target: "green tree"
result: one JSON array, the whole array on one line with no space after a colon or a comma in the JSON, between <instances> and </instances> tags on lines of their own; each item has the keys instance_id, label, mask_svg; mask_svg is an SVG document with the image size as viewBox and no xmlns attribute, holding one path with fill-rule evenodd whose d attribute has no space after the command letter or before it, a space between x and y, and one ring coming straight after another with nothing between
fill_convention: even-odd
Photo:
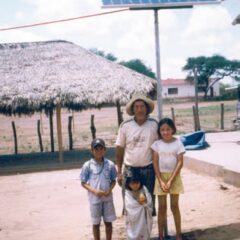
<instances>
[{"instance_id":1,"label":"green tree","mask_svg":"<svg viewBox=\"0 0 240 240\"><path fill-rule=\"evenodd\" d=\"M143 61L139 59L132 59L134 60L124 61L120 62L120 64L133 70L137 72L152 78L156 79L156 78L155 74L150 67L147 67ZM149 95L150 96L155 99L156 97L157 92L156 91L156 86L157 82L156 81L155 87L148 93Z\"/></svg>"},{"instance_id":2,"label":"green tree","mask_svg":"<svg viewBox=\"0 0 240 240\"><path fill-rule=\"evenodd\" d=\"M117 57L116 57L111 53L107 53L107 54L103 51L99 50L96 48L91 48L90 51L109 60L114 62L117 61Z\"/></svg>"},{"instance_id":3,"label":"green tree","mask_svg":"<svg viewBox=\"0 0 240 240\"><path fill-rule=\"evenodd\" d=\"M189 58L188 57L186 65L183 68L184 71L187 71L187 80L192 81L194 80L194 68L196 69L198 85L199 89L203 89L205 98L207 97L207 94L210 88L217 82L225 77L229 77L235 79L236 81L240 81L240 61L236 60L229 60L222 56L218 55L215 55L211 57L199 56L201 57Z\"/></svg>"},{"instance_id":4,"label":"green tree","mask_svg":"<svg viewBox=\"0 0 240 240\"><path fill-rule=\"evenodd\" d=\"M156 79L155 73L153 72L151 68L146 66L143 62L142 60L138 59L132 59L134 60L125 61L121 61L120 64L138 72L152 78Z\"/></svg>"}]
</instances>

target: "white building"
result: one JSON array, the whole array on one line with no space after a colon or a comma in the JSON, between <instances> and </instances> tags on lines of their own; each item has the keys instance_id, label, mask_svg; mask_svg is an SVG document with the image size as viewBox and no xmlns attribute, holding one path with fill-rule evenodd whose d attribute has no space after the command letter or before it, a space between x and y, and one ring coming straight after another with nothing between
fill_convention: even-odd
<instances>
[{"instance_id":1,"label":"white building","mask_svg":"<svg viewBox=\"0 0 240 240\"><path fill-rule=\"evenodd\" d=\"M184 79L167 79L161 81L162 85L162 97L165 98L177 98L194 97L195 95L195 90L194 83L189 81L187 81ZM219 90L219 82L216 82L210 89L208 92L208 96L210 96L212 92L212 97L213 96L219 96L220 91ZM204 94L203 92L199 92L198 94L199 96L203 96Z\"/></svg>"}]
</instances>

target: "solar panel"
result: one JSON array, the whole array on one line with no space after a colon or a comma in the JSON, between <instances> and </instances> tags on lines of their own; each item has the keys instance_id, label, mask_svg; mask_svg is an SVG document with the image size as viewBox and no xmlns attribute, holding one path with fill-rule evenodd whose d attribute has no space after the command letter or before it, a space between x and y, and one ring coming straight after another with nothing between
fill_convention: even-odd
<instances>
[{"instance_id":1,"label":"solar panel","mask_svg":"<svg viewBox=\"0 0 240 240\"><path fill-rule=\"evenodd\" d=\"M223 0L102 0L104 9L105 8L118 8L122 7L135 8L165 8L184 7L190 7L194 5L207 4L212 4L219 3Z\"/></svg>"}]
</instances>

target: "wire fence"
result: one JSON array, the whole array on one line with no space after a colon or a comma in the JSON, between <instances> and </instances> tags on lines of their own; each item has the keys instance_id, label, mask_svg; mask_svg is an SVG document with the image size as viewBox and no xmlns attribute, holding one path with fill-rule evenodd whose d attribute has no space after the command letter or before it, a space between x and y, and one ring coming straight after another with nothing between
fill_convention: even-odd
<instances>
[{"instance_id":1,"label":"wire fence","mask_svg":"<svg viewBox=\"0 0 240 240\"><path fill-rule=\"evenodd\" d=\"M66 110L62 110L62 129L64 150L69 150L70 140L69 142L68 122L69 116L72 116L72 139L73 149L80 149L89 148L92 139L91 128L91 116L94 115L96 131L96 136L104 139L108 147L113 147L117 136L118 126L117 112L116 107L109 107L107 108L86 110L81 112L69 112ZM51 151L49 121L48 117L43 114L35 114L31 116L13 117L0 116L0 155L7 154L14 154L14 138L12 126L12 122L14 122L16 127L17 145L18 153L23 153L40 152L40 148L37 127L37 122L41 120L41 134L43 147L43 151L47 152ZM205 102L199 104L199 114L201 130L208 132L227 131L237 130L232 122L236 117L236 101L228 101L224 103L224 113L222 118L221 115L221 106L222 102ZM172 118L172 109L174 109L174 116L178 134L183 134L195 131L192 106L195 104L191 102L189 103L179 103L165 104L163 107L163 116ZM55 152L58 148L57 141L57 131L55 121L56 117L54 113L54 138ZM130 117L125 114L125 108L122 106L123 115L123 119L126 120ZM152 116L157 119L157 110L156 108L152 115ZM221 120L223 120L223 125L224 129L223 130Z\"/></svg>"}]
</instances>

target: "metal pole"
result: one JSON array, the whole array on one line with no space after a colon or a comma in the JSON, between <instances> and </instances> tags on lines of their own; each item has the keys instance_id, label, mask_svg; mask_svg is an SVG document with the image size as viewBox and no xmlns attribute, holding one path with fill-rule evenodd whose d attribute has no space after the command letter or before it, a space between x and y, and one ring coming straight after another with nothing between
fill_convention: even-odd
<instances>
[{"instance_id":1,"label":"metal pole","mask_svg":"<svg viewBox=\"0 0 240 240\"><path fill-rule=\"evenodd\" d=\"M160 120L162 117L162 93L161 80L161 76L160 59L160 49L159 32L158 15L158 9L154 9L154 16L155 34L155 38L156 56L156 61L157 85L157 96L158 114L158 119Z\"/></svg>"},{"instance_id":2,"label":"metal pole","mask_svg":"<svg viewBox=\"0 0 240 240\"><path fill-rule=\"evenodd\" d=\"M160 48L159 33L158 14L158 9L154 9L154 17L155 35L156 59L156 64L157 82L157 96L158 114L158 119L160 120L162 117L162 92L161 79L161 75L160 56ZM166 219L164 227L164 234L166 238L168 235L168 227L167 216Z\"/></svg>"}]
</instances>

